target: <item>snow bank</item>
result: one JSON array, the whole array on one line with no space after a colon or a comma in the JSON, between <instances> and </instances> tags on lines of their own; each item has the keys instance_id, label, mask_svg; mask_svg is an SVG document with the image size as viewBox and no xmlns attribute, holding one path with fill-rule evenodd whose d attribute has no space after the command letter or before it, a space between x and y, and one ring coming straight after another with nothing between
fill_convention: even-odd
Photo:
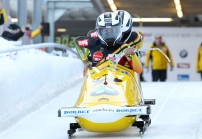
<instances>
[{"instance_id":1,"label":"snow bank","mask_svg":"<svg viewBox=\"0 0 202 139\"><path fill-rule=\"evenodd\" d=\"M0 132L11 126L21 119L24 116L34 111L43 105L69 88L79 80L81 80L83 67L82 62L78 59L73 58L61 57L52 56L37 50L33 50L29 52L18 52L16 60L13 60L8 57L0 57Z\"/></svg>"}]
</instances>

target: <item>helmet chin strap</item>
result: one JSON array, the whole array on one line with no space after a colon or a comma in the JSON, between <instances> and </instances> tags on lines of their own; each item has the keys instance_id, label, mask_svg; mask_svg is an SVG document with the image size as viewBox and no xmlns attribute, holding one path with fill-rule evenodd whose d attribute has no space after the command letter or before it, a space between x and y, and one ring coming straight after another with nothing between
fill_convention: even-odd
<instances>
[{"instance_id":1,"label":"helmet chin strap","mask_svg":"<svg viewBox=\"0 0 202 139\"><path fill-rule=\"evenodd\" d=\"M115 43L116 40L112 38L108 39L105 40L105 41L109 47L113 47Z\"/></svg>"}]
</instances>

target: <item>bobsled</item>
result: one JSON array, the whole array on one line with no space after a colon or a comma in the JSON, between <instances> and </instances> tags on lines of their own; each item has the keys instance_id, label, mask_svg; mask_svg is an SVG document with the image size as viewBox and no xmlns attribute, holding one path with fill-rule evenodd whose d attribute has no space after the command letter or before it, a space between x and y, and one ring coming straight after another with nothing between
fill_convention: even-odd
<instances>
[{"instance_id":1,"label":"bobsled","mask_svg":"<svg viewBox=\"0 0 202 139\"><path fill-rule=\"evenodd\" d=\"M140 134L142 137L147 128L151 123L150 115L151 113L151 105L155 105L155 99L144 99L141 86L141 83L139 79L139 75L132 70L123 66L117 63L124 54L122 54L114 60L107 60L100 65L96 67L90 67L87 72L80 93L80 95L74 107L63 107L58 110L58 117L74 117L77 123L70 123L70 128L67 132L70 138L75 133L77 129L81 128L87 131L92 132L106 133L109 132L117 132L125 130L131 126L138 127Z\"/></svg>"}]
</instances>

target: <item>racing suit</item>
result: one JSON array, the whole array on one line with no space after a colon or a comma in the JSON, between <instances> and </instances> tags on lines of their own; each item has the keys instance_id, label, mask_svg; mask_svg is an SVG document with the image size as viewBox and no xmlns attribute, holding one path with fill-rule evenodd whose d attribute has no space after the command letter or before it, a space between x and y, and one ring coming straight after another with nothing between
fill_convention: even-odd
<instances>
[{"instance_id":1,"label":"racing suit","mask_svg":"<svg viewBox=\"0 0 202 139\"><path fill-rule=\"evenodd\" d=\"M97 66L103 63L106 59L109 53L110 54L118 54L122 52L131 45L134 44L133 46L135 47L133 48L137 48L137 46L134 46L134 45L139 43L142 42L142 38L140 34L135 36L135 32L133 38L134 36L135 40L132 40L132 36L130 39L129 37L129 44L124 43L118 44L117 44L113 47L107 47L106 45L102 44L100 40L97 35L97 32L95 31L90 31L88 34L89 37L77 37L75 40L75 45L76 49L82 60L83 61L87 60L89 51L91 56L90 56L92 64L92 66ZM136 54L135 56L132 63L132 59L131 56L126 56L121 59L119 63L119 64L134 70L135 72L140 73L142 72L142 68L141 63ZM132 65L133 62L135 63L135 66ZM138 47L142 47L139 45L138 45ZM139 41L138 39L139 37Z\"/></svg>"}]
</instances>

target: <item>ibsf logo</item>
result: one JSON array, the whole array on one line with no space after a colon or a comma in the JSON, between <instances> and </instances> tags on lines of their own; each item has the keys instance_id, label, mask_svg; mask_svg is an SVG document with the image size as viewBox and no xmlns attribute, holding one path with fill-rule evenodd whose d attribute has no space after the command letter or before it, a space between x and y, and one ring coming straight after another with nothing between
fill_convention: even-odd
<instances>
[{"instance_id":1,"label":"ibsf logo","mask_svg":"<svg viewBox=\"0 0 202 139\"><path fill-rule=\"evenodd\" d=\"M94 112L114 112L114 109L100 108L102 109L96 109L92 111Z\"/></svg>"},{"instance_id":2,"label":"ibsf logo","mask_svg":"<svg viewBox=\"0 0 202 139\"><path fill-rule=\"evenodd\" d=\"M89 39L85 39L83 40L78 40L79 47L80 46L84 47L89 45L88 44Z\"/></svg>"},{"instance_id":3,"label":"ibsf logo","mask_svg":"<svg viewBox=\"0 0 202 139\"><path fill-rule=\"evenodd\" d=\"M93 38L97 38L98 37L97 32L92 32L91 34L90 32L90 36Z\"/></svg>"}]
</instances>

